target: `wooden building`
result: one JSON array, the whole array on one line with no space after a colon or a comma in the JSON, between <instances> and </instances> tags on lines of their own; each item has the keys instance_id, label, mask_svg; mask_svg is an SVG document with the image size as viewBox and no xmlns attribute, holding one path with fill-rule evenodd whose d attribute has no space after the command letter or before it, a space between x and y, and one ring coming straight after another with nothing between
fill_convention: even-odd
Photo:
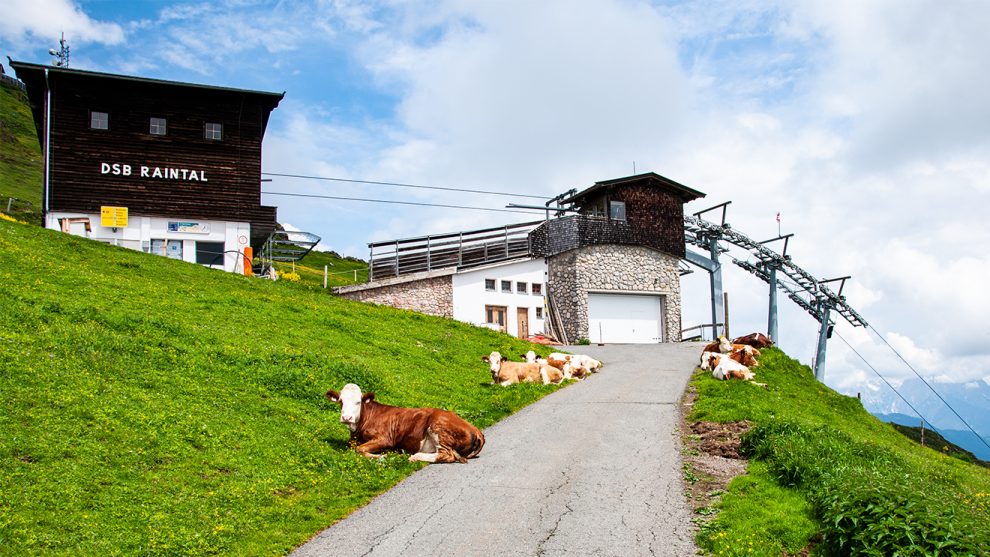
<instances>
[{"instance_id":1,"label":"wooden building","mask_svg":"<svg viewBox=\"0 0 990 557\"><path fill-rule=\"evenodd\" d=\"M568 210L568 214L545 220L502 227L371 244L369 283L334 289L348 298L401 307L495 328L520 336L546 331L562 342L645 343L680 341L681 325L680 262L686 257L683 204L705 195L653 172L597 183L560 201Z\"/></svg>"},{"instance_id":2,"label":"wooden building","mask_svg":"<svg viewBox=\"0 0 990 557\"><path fill-rule=\"evenodd\" d=\"M44 226L135 249L234 271L242 271L244 247L253 247L256 253L276 226L276 208L261 205L261 147L269 116L285 94L279 94L142 78L10 61L10 65L26 86L42 150L44 170L43 201Z\"/></svg>"}]
</instances>

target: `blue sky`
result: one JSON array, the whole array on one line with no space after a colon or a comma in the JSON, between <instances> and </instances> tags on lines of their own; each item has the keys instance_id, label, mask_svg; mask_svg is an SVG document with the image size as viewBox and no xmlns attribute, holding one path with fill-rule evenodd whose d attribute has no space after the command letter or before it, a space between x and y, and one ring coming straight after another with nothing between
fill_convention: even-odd
<instances>
[{"instance_id":1,"label":"blue sky","mask_svg":"<svg viewBox=\"0 0 990 557\"><path fill-rule=\"evenodd\" d=\"M923 374L937 381L990 383L990 297L984 285L990 270L990 222L981 215L990 201L990 56L990 3L885 0L756 2L748 1L651 2L630 0L438 2L267 1L231 0L213 2L9 0L0 25L0 56L45 64L62 31L70 41L73 68L287 93L273 114L264 145L263 171L551 195L636 172L653 171L709 194L686 208L692 212L731 199L730 223L757 240L777 235L776 212L781 212L783 232L797 234L789 250L799 264L819 277L853 275L845 292L851 304ZM529 215L267 196L283 223L321 235L327 248L365 259L367 242L530 220ZM275 178L265 190L503 208L505 197ZM766 285L735 269L725 275L735 333L766 329ZM881 381L840 341L830 341L826 382L843 392L876 392ZM781 314L783 348L805 363L813 358L817 323L787 303ZM913 375L868 333L840 322L837 332L896 382ZM684 326L707 321L707 279L699 272L685 278Z\"/></svg>"}]
</instances>

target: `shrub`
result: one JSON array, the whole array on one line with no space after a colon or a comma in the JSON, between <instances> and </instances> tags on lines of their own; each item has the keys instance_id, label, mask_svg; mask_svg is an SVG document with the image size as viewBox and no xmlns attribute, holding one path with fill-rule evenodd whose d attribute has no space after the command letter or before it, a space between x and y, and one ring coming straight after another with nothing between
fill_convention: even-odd
<instances>
[{"instance_id":1,"label":"shrub","mask_svg":"<svg viewBox=\"0 0 990 557\"><path fill-rule=\"evenodd\" d=\"M959 501L942 493L938 486L911 474L909 465L891 452L876 444L856 440L846 433L827 426L811 426L789 421L774 421L755 427L742 437L741 452L767 463L768 472L782 485L795 487L807 493L816 517L821 521L823 538L819 549L823 555L902 555L979 555L989 541L985 525L975 524L972 513L957 513Z\"/></svg>"}]
</instances>

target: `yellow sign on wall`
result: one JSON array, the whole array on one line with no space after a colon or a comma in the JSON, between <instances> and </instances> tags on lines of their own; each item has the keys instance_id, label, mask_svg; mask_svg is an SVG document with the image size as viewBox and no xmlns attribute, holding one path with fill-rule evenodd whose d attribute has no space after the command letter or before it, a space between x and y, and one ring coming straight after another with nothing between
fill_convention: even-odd
<instances>
[{"instance_id":1,"label":"yellow sign on wall","mask_svg":"<svg viewBox=\"0 0 990 557\"><path fill-rule=\"evenodd\" d=\"M101 225L104 227L119 227L123 228L128 226L128 207L123 207L101 206Z\"/></svg>"}]
</instances>

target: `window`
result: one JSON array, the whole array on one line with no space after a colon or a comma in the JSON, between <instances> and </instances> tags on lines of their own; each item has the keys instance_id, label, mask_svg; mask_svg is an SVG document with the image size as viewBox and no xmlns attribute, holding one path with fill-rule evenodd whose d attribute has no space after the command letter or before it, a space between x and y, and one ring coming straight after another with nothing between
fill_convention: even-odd
<instances>
[{"instance_id":1,"label":"window","mask_svg":"<svg viewBox=\"0 0 990 557\"><path fill-rule=\"evenodd\" d=\"M531 288L531 293L534 295L542 295L542 284L540 283L532 283Z\"/></svg>"},{"instance_id":2,"label":"window","mask_svg":"<svg viewBox=\"0 0 990 557\"><path fill-rule=\"evenodd\" d=\"M224 242L212 242L196 241L196 263L206 265L223 265Z\"/></svg>"},{"instance_id":3,"label":"window","mask_svg":"<svg viewBox=\"0 0 990 557\"><path fill-rule=\"evenodd\" d=\"M610 201L609 206L609 217L614 220L626 221L626 216L625 203L621 201Z\"/></svg>"},{"instance_id":4,"label":"window","mask_svg":"<svg viewBox=\"0 0 990 557\"><path fill-rule=\"evenodd\" d=\"M541 307L536 307L535 310L535 315L536 319L543 319L543 308Z\"/></svg>"},{"instance_id":5,"label":"window","mask_svg":"<svg viewBox=\"0 0 990 557\"><path fill-rule=\"evenodd\" d=\"M151 117L150 120L150 128L149 133L152 135L166 135L166 118L161 118Z\"/></svg>"},{"instance_id":6,"label":"window","mask_svg":"<svg viewBox=\"0 0 990 557\"><path fill-rule=\"evenodd\" d=\"M526 294L527 292L527 283L523 282L517 282L516 285L517 290L517 294Z\"/></svg>"},{"instance_id":7,"label":"window","mask_svg":"<svg viewBox=\"0 0 990 557\"><path fill-rule=\"evenodd\" d=\"M503 331L507 331L506 324L507 307L502 306L485 306L485 324L498 325L499 329Z\"/></svg>"},{"instance_id":8,"label":"window","mask_svg":"<svg viewBox=\"0 0 990 557\"><path fill-rule=\"evenodd\" d=\"M488 291L492 291L492 292L496 291L496 280L494 279L485 279L485 290Z\"/></svg>"},{"instance_id":9,"label":"window","mask_svg":"<svg viewBox=\"0 0 990 557\"><path fill-rule=\"evenodd\" d=\"M169 258L183 260L183 240L174 240L156 239L152 238L150 247L153 254L165 256Z\"/></svg>"},{"instance_id":10,"label":"window","mask_svg":"<svg viewBox=\"0 0 990 557\"><path fill-rule=\"evenodd\" d=\"M211 140L222 140L222 124L218 123L205 123L205 138Z\"/></svg>"},{"instance_id":11,"label":"window","mask_svg":"<svg viewBox=\"0 0 990 557\"><path fill-rule=\"evenodd\" d=\"M90 128L94 129L109 130L109 114L104 112L100 112L92 111L91 116Z\"/></svg>"},{"instance_id":12,"label":"window","mask_svg":"<svg viewBox=\"0 0 990 557\"><path fill-rule=\"evenodd\" d=\"M501 281L501 291L504 293L511 293L512 291L512 282L510 281L505 280Z\"/></svg>"}]
</instances>

